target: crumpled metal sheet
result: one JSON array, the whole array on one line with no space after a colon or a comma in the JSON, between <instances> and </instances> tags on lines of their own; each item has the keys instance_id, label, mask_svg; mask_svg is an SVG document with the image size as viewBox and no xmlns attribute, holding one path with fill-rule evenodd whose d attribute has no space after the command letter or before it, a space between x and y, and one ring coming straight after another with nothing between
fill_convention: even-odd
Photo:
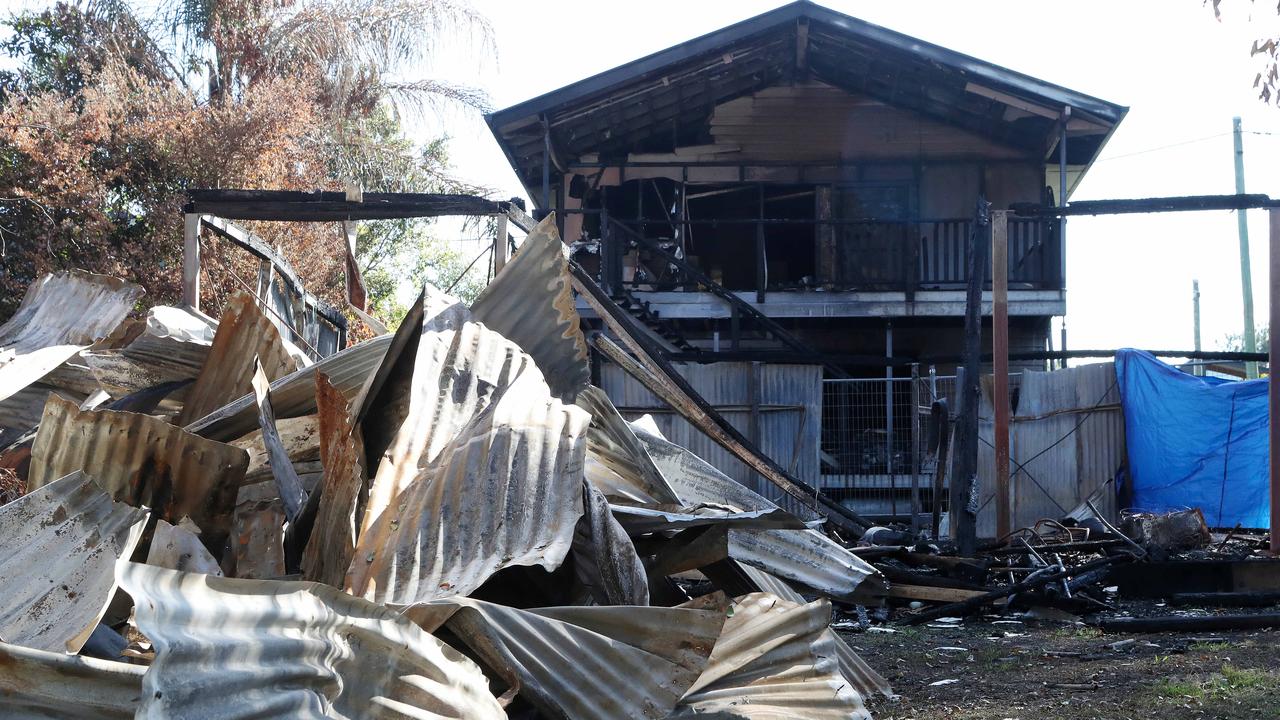
<instances>
[{"instance_id":1,"label":"crumpled metal sheet","mask_svg":"<svg viewBox=\"0 0 1280 720\"><path fill-rule=\"evenodd\" d=\"M216 323L201 315L184 308L157 305L149 310L141 332L123 347L99 350L91 349L81 352L79 357L88 366L99 385L116 399L140 390L169 382L195 379L206 361L216 329ZM180 400L186 393L180 392L174 398Z\"/></svg>"},{"instance_id":2,"label":"crumpled metal sheet","mask_svg":"<svg viewBox=\"0 0 1280 720\"><path fill-rule=\"evenodd\" d=\"M87 474L76 472L38 489L0 508L0 535L7 550L0 564L0 640L42 650L75 653L84 644L103 614L115 588L114 570L117 559L130 557L141 535L150 512L111 500Z\"/></svg>"},{"instance_id":3,"label":"crumpled metal sheet","mask_svg":"<svg viewBox=\"0 0 1280 720\"><path fill-rule=\"evenodd\" d=\"M824 535L812 530L744 530L728 529L729 557L768 571L783 578L797 582L834 597L848 597L865 578L880 575L873 567ZM733 480L682 447L637 430L637 435L673 488L686 504L728 505L747 512L777 509L777 505Z\"/></svg>"},{"instance_id":4,"label":"crumpled metal sheet","mask_svg":"<svg viewBox=\"0 0 1280 720\"><path fill-rule=\"evenodd\" d=\"M629 535L634 535L663 531L677 531L699 527L719 525L740 529L776 529L805 530L807 526L788 512L779 508L773 508L743 512L707 507L679 508L667 509L614 504L610 506L614 516Z\"/></svg>"},{"instance_id":5,"label":"crumpled metal sheet","mask_svg":"<svg viewBox=\"0 0 1280 720\"><path fill-rule=\"evenodd\" d=\"M498 674L546 716L570 720L604 718L663 718L702 672L726 618L720 609L641 607L564 607L523 610L461 597L404 609L405 616L433 632L442 624L463 641L490 670Z\"/></svg>"},{"instance_id":6,"label":"crumpled metal sheet","mask_svg":"<svg viewBox=\"0 0 1280 720\"><path fill-rule=\"evenodd\" d=\"M367 509L362 519L361 535L365 535L379 518L473 417L479 411L485 408L517 378L537 371L532 359L511 341L477 323L466 322L457 330L423 331L418 339L407 390L396 402L408 404L379 411L404 418L392 436L372 475ZM396 362L402 383L405 358L388 356L388 362ZM366 443L373 443L366 426ZM546 386L538 375L537 382Z\"/></svg>"},{"instance_id":7,"label":"crumpled metal sheet","mask_svg":"<svg viewBox=\"0 0 1280 720\"><path fill-rule=\"evenodd\" d=\"M393 336L385 335L355 345L327 357L309 367L289 374L272 382L271 391L273 410L278 418L298 417L316 412L314 372L321 372L330 378L331 383L348 399L356 397L368 378L382 362ZM228 441L241 437L257 428L257 409L253 394L247 393L186 426L189 432L215 440Z\"/></svg>"},{"instance_id":8,"label":"crumpled metal sheet","mask_svg":"<svg viewBox=\"0 0 1280 720\"><path fill-rule=\"evenodd\" d=\"M146 563L150 565L182 571L216 575L223 574L216 560L199 540L198 536L187 528L194 528L194 524L187 520L177 526L160 519L156 523L149 548Z\"/></svg>"},{"instance_id":9,"label":"crumpled metal sheet","mask_svg":"<svg viewBox=\"0 0 1280 720\"><path fill-rule=\"evenodd\" d=\"M230 516L249 456L239 448L198 437L164 421L143 414L105 410L81 411L73 404L51 396L34 443L28 486L35 489L76 470L84 470L115 499L137 507L150 506L158 516L175 523L188 515L203 532L205 541L212 547L219 547L230 527Z\"/></svg>"},{"instance_id":10,"label":"crumpled metal sheet","mask_svg":"<svg viewBox=\"0 0 1280 720\"><path fill-rule=\"evenodd\" d=\"M503 719L507 717L490 691L482 671L470 660L390 610L316 583L240 580L185 573L124 562L119 569L120 586L135 599L138 628L155 644L156 658L143 680L143 699L137 718L185 718L191 720L234 720L269 717L346 718Z\"/></svg>"},{"instance_id":11,"label":"crumpled metal sheet","mask_svg":"<svg viewBox=\"0 0 1280 720\"><path fill-rule=\"evenodd\" d=\"M0 327L0 403L55 369L77 353L108 335L124 320L144 291L138 286L116 278L78 271L71 271L45 275L30 286L16 313Z\"/></svg>"},{"instance_id":12,"label":"crumpled metal sheet","mask_svg":"<svg viewBox=\"0 0 1280 720\"><path fill-rule=\"evenodd\" d=\"M601 492L586 482L583 487L585 510L576 527L572 549L575 573L597 604L647 606L650 599L647 573L626 530L615 518L609 504Z\"/></svg>"},{"instance_id":13,"label":"crumpled metal sheet","mask_svg":"<svg viewBox=\"0 0 1280 720\"><path fill-rule=\"evenodd\" d=\"M301 417L277 419L275 425L281 442L290 461L294 464L320 459L319 419L315 414ZM244 449L249 455L249 463L246 471L246 475L253 475L263 471L270 472L269 454L263 442L263 434L260 428L228 444Z\"/></svg>"},{"instance_id":14,"label":"crumpled metal sheet","mask_svg":"<svg viewBox=\"0 0 1280 720\"><path fill-rule=\"evenodd\" d=\"M46 403L51 394L65 399L78 405L84 400L85 396L37 382L21 389L0 404L0 428L9 428L18 432L24 432L38 425Z\"/></svg>"},{"instance_id":15,"label":"crumpled metal sheet","mask_svg":"<svg viewBox=\"0 0 1280 720\"><path fill-rule=\"evenodd\" d=\"M0 716L10 720L121 720L132 719L140 701L144 666L50 652L0 642Z\"/></svg>"},{"instance_id":16,"label":"crumpled metal sheet","mask_svg":"<svg viewBox=\"0 0 1280 720\"><path fill-rule=\"evenodd\" d=\"M371 499L366 518L378 508L380 515L360 537L346 583L351 593L381 602L408 604L472 592L497 570L514 565L539 565L551 571L560 565L570 548L576 522L583 511L583 477L584 435L590 418L584 410L556 401L531 362L450 440L436 459L390 502ZM476 392L476 379L467 385L452 385L448 368L437 376L436 424L423 424L433 438L460 418L460 409L477 406L483 399ZM495 334L470 323L498 354L477 353L471 372L481 378L485 368L510 367L514 358ZM414 439L428 453L432 443ZM493 358L508 358L498 365Z\"/></svg>"},{"instance_id":17,"label":"crumpled metal sheet","mask_svg":"<svg viewBox=\"0 0 1280 720\"><path fill-rule=\"evenodd\" d=\"M592 414L592 420L588 435L589 466L596 463L610 472L588 472L594 485L609 498L631 502L679 504L679 499L631 428L601 388L587 386L579 394L575 403Z\"/></svg>"},{"instance_id":18,"label":"crumpled metal sheet","mask_svg":"<svg viewBox=\"0 0 1280 720\"><path fill-rule=\"evenodd\" d=\"M348 402L323 374L316 372L316 394L320 459L324 469L323 484L313 529L302 558L303 578L341 588L355 551L357 517L363 503L364 480L363 463L363 443Z\"/></svg>"},{"instance_id":19,"label":"crumpled metal sheet","mask_svg":"<svg viewBox=\"0 0 1280 720\"><path fill-rule=\"evenodd\" d=\"M839 634L829 628L826 632L834 645L841 675L864 697L877 693L889 698L895 697L891 687L887 680L868 665ZM760 591L774 595L794 604L802 605L807 601L785 582L768 573L753 567L739 563L740 568Z\"/></svg>"},{"instance_id":20,"label":"crumpled metal sheet","mask_svg":"<svg viewBox=\"0 0 1280 720\"><path fill-rule=\"evenodd\" d=\"M204 365L188 393L176 424L187 425L252 390L255 361L260 363L266 376L273 381L306 366L290 353L276 326L257 306L257 298L241 290L232 295L224 306L215 336Z\"/></svg>"},{"instance_id":21,"label":"crumpled metal sheet","mask_svg":"<svg viewBox=\"0 0 1280 720\"><path fill-rule=\"evenodd\" d=\"M284 510L290 523L297 523L307 498L307 491L302 482L290 459L289 453L281 439L276 423L269 395L269 382L259 363L255 362L254 373L252 383L259 412L259 422L262 441L266 449L272 477Z\"/></svg>"},{"instance_id":22,"label":"crumpled metal sheet","mask_svg":"<svg viewBox=\"0 0 1280 720\"><path fill-rule=\"evenodd\" d=\"M243 486L239 491L233 516L233 528L231 544L235 560L235 576L239 578L260 579L276 579L286 575L286 563L284 545L284 527L286 516L274 482L269 480Z\"/></svg>"},{"instance_id":23,"label":"crumpled metal sheet","mask_svg":"<svg viewBox=\"0 0 1280 720\"><path fill-rule=\"evenodd\" d=\"M841 675L836 649L828 626L832 611L827 599L806 604L794 603L766 593L753 593L734 599L731 612L703 673L682 699L671 718L709 715L747 720L871 720L860 696Z\"/></svg>"},{"instance_id":24,"label":"crumpled metal sheet","mask_svg":"<svg viewBox=\"0 0 1280 720\"><path fill-rule=\"evenodd\" d=\"M472 318L517 343L533 358L551 388L552 394L564 402L571 402L590 381L587 345L576 308L564 245L559 236L554 217L549 216L530 232L516 253L471 305Z\"/></svg>"}]
</instances>

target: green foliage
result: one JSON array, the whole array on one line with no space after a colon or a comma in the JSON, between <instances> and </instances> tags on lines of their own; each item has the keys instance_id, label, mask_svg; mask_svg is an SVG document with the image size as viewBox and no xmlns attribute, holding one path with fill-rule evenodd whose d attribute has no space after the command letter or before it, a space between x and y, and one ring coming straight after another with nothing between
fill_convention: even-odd
<instances>
[{"instance_id":1,"label":"green foliage","mask_svg":"<svg viewBox=\"0 0 1280 720\"><path fill-rule=\"evenodd\" d=\"M1228 334L1220 343L1224 351L1233 352L1242 352L1246 350L1242 333L1237 333L1233 334ZM1269 329L1266 325L1255 330L1255 351L1260 352L1266 352L1266 349L1269 345Z\"/></svg>"}]
</instances>

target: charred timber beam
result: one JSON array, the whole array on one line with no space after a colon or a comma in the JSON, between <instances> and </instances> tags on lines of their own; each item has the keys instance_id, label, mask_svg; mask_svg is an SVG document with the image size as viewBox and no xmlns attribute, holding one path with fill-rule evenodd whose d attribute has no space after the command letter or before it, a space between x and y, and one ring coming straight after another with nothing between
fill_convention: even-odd
<instances>
[{"instance_id":1,"label":"charred timber beam","mask_svg":"<svg viewBox=\"0 0 1280 720\"><path fill-rule=\"evenodd\" d=\"M1118 618L1101 621L1100 626L1104 632L1130 633L1143 632L1185 632L1264 629L1280 627L1280 613L1263 613L1246 615L1217 615L1198 617L1176 616L1168 616L1141 618Z\"/></svg>"},{"instance_id":2,"label":"charred timber beam","mask_svg":"<svg viewBox=\"0 0 1280 720\"><path fill-rule=\"evenodd\" d=\"M187 192L188 200L183 212L214 215L226 218L248 220L321 222L351 220L394 219L446 216L485 216L502 214L499 203L479 196L459 194L403 193L364 193L361 201L349 201L344 192L311 192L272 190L212 189L194 189Z\"/></svg>"},{"instance_id":3,"label":"charred timber beam","mask_svg":"<svg viewBox=\"0 0 1280 720\"><path fill-rule=\"evenodd\" d=\"M1221 210L1241 210L1257 208L1280 208L1280 201L1274 200L1263 194L1235 194L1226 195L1184 196L1128 199L1114 199L1072 202L1063 207L1021 203L1012 204L1011 211L1020 216L1057 217L1080 215L1097 215Z\"/></svg>"}]
</instances>

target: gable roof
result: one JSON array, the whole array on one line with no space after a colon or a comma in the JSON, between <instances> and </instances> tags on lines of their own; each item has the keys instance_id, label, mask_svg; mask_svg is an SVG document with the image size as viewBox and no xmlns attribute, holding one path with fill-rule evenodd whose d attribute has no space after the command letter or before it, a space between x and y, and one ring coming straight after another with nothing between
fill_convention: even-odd
<instances>
[{"instance_id":1,"label":"gable roof","mask_svg":"<svg viewBox=\"0 0 1280 720\"><path fill-rule=\"evenodd\" d=\"M908 110L1055 162L1061 110L1071 108L1067 164L1088 167L1128 108L1016 72L801 0L593 76L486 116L487 122L521 180L531 189L540 185L547 127L550 131L553 163L560 167L586 152L615 157L648 144L680 142L680 133L703 125L716 105L775 85L813 79Z\"/></svg>"}]
</instances>

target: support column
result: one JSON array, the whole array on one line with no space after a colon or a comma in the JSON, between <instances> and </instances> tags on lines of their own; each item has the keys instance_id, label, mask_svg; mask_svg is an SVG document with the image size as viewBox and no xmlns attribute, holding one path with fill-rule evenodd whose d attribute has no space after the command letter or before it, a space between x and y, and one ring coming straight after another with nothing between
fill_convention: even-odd
<instances>
[{"instance_id":1,"label":"support column","mask_svg":"<svg viewBox=\"0 0 1280 720\"><path fill-rule=\"evenodd\" d=\"M198 311L200 303L200 249L199 245L200 215L195 213L189 213L184 215L183 293L183 302L192 309Z\"/></svg>"},{"instance_id":2,"label":"support column","mask_svg":"<svg viewBox=\"0 0 1280 720\"><path fill-rule=\"evenodd\" d=\"M997 537L1004 538L1011 530L1009 467L1010 463L1010 417L1008 351L1009 334L1008 321L1008 309L1007 210L991 212L992 233L993 341L993 393L994 415L995 479Z\"/></svg>"},{"instance_id":3,"label":"support column","mask_svg":"<svg viewBox=\"0 0 1280 720\"><path fill-rule=\"evenodd\" d=\"M886 434L885 442L886 456L886 471L889 481L890 503L891 513L895 521L897 520L896 492L896 478L893 460L894 440L893 365L887 360L885 370L885 388ZM885 336L886 358L891 358L893 354L893 328L891 321L886 323Z\"/></svg>"},{"instance_id":4,"label":"support column","mask_svg":"<svg viewBox=\"0 0 1280 720\"><path fill-rule=\"evenodd\" d=\"M1273 553L1280 553L1280 391L1276 386L1273 375L1277 360L1280 356L1280 337L1275 330L1280 327L1280 209L1272 208L1269 213L1270 297L1269 370L1268 388L1269 400L1269 459L1270 481L1270 548Z\"/></svg>"}]
</instances>

